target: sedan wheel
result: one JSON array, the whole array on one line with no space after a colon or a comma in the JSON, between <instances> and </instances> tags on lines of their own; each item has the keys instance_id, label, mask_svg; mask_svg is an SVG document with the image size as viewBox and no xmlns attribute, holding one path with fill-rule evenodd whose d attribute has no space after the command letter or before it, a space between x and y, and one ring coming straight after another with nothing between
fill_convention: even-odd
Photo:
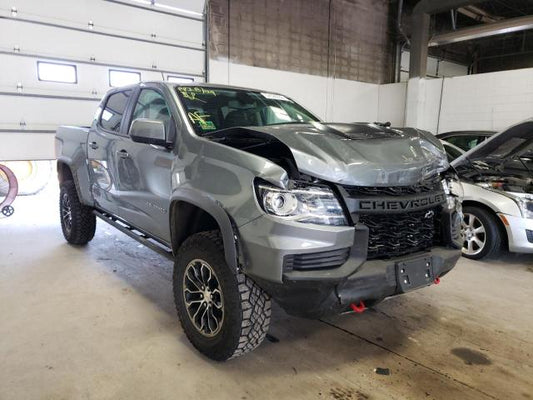
<instances>
[{"instance_id":1,"label":"sedan wheel","mask_svg":"<svg viewBox=\"0 0 533 400\"><path fill-rule=\"evenodd\" d=\"M465 240L463 246L463 254L471 256L476 255L482 252L486 244L486 239L487 239L485 227L479 218L472 214L464 213L464 220L462 224L463 233Z\"/></svg>"},{"instance_id":2,"label":"sedan wheel","mask_svg":"<svg viewBox=\"0 0 533 400\"><path fill-rule=\"evenodd\" d=\"M463 256L472 259L480 259L488 256L491 257L496 256L501 248L502 242L502 233L504 230L499 226L499 222L496 216L490 211L484 208L468 205L463 207L464 220L461 227L464 239L462 251Z\"/></svg>"}]
</instances>

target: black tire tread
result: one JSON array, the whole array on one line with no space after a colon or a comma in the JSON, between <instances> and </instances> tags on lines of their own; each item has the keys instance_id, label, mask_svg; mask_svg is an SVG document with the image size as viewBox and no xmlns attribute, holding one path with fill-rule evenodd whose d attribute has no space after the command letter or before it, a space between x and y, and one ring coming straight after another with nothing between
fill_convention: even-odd
<instances>
[{"instance_id":1,"label":"black tire tread","mask_svg":"<svg viewBox=\"0 0 533 400\"><path fill-rule=\"evenodd\" d=\"M91 207L84 205L80 202L74 182L70 180L63 182L60 186L60 216L61 214L61 200L64 193L66 192L70 199L72 214L72 228L70 232L67 232L62 221L61 220L61 225L64 237L70 244L79 245L85 245L94 238L96 227L96 216L92 213L93 209Z\"/></svg>"},{"instance_id":2,"label":"black tire tread","mask_svg":"<svg viewBox=\"0 0 533 400\"><path fill-rule=\"evenodd\" d=\"M185 241L179 249L177 259L191 249L203 249L205 241L209 241L215 245L220 255L221 261L228 272L233 275L237 285L241 316L238 338L233 338L231 348L224 349L217 354L209 353L199 346L194 339L195 332L189 332L183 320L189 316L182 313L176 303L180 321L189 340L197 350L215 360L222 361L241 356L257 348L264 340L269 328L271 316L271 301L270 296L253 281L239 270L235 271L224 263L224 248L222 238L218 230L195 233ZM176 283L177 272L175 266L174 294L176 298L181 295Z\"/></svg>"}]
</instances>

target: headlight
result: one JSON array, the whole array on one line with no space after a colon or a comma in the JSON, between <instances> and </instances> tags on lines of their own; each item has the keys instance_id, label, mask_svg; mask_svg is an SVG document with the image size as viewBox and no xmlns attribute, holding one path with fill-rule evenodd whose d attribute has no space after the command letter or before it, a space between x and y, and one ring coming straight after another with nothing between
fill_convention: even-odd
<instances>
[{"instance_id":1,"label":"headlight","mask_svg":"<svg viewBox=\"0 0 533 400\"><path fill-rule=\"evenodd\" d=\"M522 193L511 192L503 190L504 187L501 182L480 182L475 184L476 185L495 192L507 197L515 202L518 206L521 212L523 218L533 219L533 199L530 194Z\"/></svg>"},{"instance_id":2,"label":"headlight","mask_svg":"<svg viewBox=\"0 0 533 400\"><path fill-rule=\"evenodd\" d=\"M524 218L533 219L533 199L519 196L515 196L515 200L517 203L521 211L522 215Z\"/></svg>"},{"instance_id":3,"label":"headlight","mask_svg":"<svg viewBox=\"0 0 533 400\"><path fill-rule=\"evenodd\" d=\"M447 208L450 210L456 210L461 211L462 207L461 205L464 197L464 191L461 183L458 177L454 174L455 175L449 175L441 181L443 189L446 195L447 203Z\"/></svg>"},{"instance_id":4,"label":"headlight","mask_svg":"<svg viewBox=\"0 0 533 400\"><path fill-rule=\"evenodd\" d=\"M291 182L291 189L282 189L263 182L256 184L258 200L265 213L285 219L306 223L312 223L326 225L348 225L343 210L336 197L329 187L316 185L306 185L305 183Z\"/></svg>"}]
</instances>

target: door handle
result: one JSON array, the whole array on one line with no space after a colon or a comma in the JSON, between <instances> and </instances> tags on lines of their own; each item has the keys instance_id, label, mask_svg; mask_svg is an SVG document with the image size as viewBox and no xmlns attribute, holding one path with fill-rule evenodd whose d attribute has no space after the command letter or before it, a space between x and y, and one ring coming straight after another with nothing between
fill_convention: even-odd
<instances>
[{"instance_id":1,"label":"door handle","mask_svg":"<svg viewBox=\"0 0 533 400\"><path fill-rule=\"evenodd\" d=\"M128 158L130 157L128 152L126 150L122 149L123 150L117 151L117 155L121 158Z\"/></svg>"},{"instance_id":2,"label":"door handle","mask_svg":"<svg viewBox=\"0 0 533 400\"><path fill-rule=\"evenodd\" d=\"M99 146L98 146L97 142L94 141L90 143L90 147L93 149L98 149Z\"/></svg>"}]
</instances>

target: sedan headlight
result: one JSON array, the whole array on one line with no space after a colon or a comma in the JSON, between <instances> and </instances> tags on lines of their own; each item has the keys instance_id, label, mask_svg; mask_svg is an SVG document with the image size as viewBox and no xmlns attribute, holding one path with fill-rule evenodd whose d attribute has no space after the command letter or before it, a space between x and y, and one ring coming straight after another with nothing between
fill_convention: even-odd
<instances>
[{"instance_id":1,"label":"sedan headlight","mask_svg":"<svg viewBox=\"0 0 533 400\"><path fill-rule=\"evenodd\" d=\"M282 189L264 182L256 183L256 190L259 202L264 211L268 214L288 220L325 225L348 225L343 210L338 200L335 195L329 187L321 185L310 185L298 182L291 182L290 189Z\"/></svg>"},{"instance_id":2,"label":"sedan headlight","mask_svg":"<svg viewBox=\"0 0 533 400\"><path fill-rule=\"evenodd\" d=\"M523 218L533 219L533 198L530 194L524 193L519 193L507 191L504 190L505 186L500 182L477 182L476 185L495 192L507 197L512 200L517 204L519 208Z\"/></svg>"},{"instance_id":3,"label":"sedan headlight","mask_svg":"<svg viewBox=\"0 0 533 400\"><path fill-rule=\"evenodd\" d=\"M462 203L464 196L464 191L461 183L458 177L454 174L450 174L444 178L441 182L444 191L446 195L447 203L447 208L450 210L456 210L461 211L462 207Z\"/></svg>"},{"instance_id":4,"label":"sedan headlight","mask_svg":"<svg viewBox=\"0 0 533 400\"><path fill-rule=\"evenodd\" d=\"M519 207L524 218L533 219L533 199L524 197L516 196L516 200Z\"/></svg>"}]
</instances>

